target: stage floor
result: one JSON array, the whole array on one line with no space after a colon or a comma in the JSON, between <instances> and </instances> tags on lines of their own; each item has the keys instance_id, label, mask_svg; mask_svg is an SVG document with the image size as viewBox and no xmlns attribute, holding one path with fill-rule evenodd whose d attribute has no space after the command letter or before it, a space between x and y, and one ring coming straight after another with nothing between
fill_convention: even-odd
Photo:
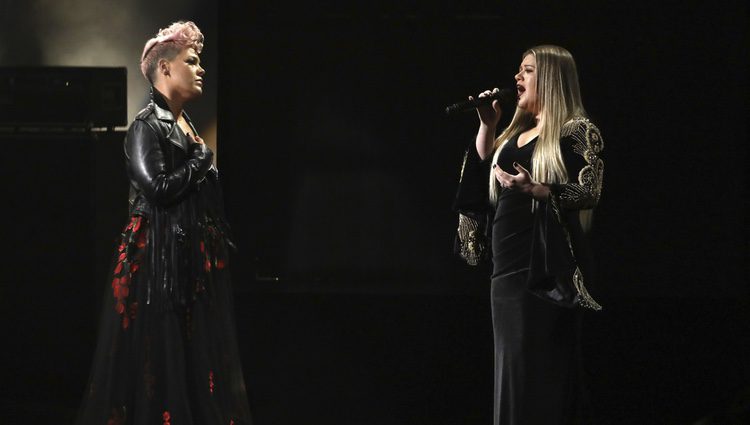
<instances>
[{"instance_id":1,"label":"stage floor","mask_svg":"<svg viewBox=\"0 0 750 425\"><path fill-rule=\"evenodd\" d=\"M409 424L490 424L492 411L492 334L488 296L478 294L316 293L260 291L240 291L236 297L238 329L245 374L256 424L386 425ZM747 416L750 367L748 306L733 300L719 300L630 298L601 300L606 310L588 315L585 322L585 361L598 425L698 424L699 419L743 406ZM0 424L70 424L84 386L94 337L81 335L79 345L58 353L29 352L5 380L17 391L4 393L0 401ZM57 358L42 363L42 369L30 366L40 356ZM728 419L700 424L734 422ZM45 344L40 335L37 345Z\"/></svg>"}]
</instances>

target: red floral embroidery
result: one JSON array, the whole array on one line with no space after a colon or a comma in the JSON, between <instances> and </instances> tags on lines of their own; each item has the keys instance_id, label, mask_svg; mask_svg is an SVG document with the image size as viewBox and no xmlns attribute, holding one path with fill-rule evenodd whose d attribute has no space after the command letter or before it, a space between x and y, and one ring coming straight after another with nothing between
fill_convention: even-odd
<instances>
[{"instance_id":1,"label":"red floral embroidery","mask_svg":"<svg viewBox=\"0 0 750 425\"><path fill-rule=\"evenodd\" d=\"M121 324L123 329L128 329L131 321L135 319L137 312L137 303L131 303L128 307L127 300L130 293L130 288L129 284L134 273L138 272L140 258L142 255L142 251L137 251L133 252L132 248L141 248L145 247L147 236L147 231L137 232L142 229L143 217L139 216L133 216L122 234L122 241L118 248L119 255L113 271L113 279L112 283L113 293L115 300L115 311L122 316L122 320Z\"/></svg>"},{"instance_id":2,"label":"red floral embroidery","mask_svg":"<svg viewBox=\"0 0 750 425\"><path fill-rule=\"evenodd\" d=\"M232 420L231 418L230 423L229 425L235 425L235 423L233 419Z\"/></svg>"},{"instance_id":3,"label":"red floral embroidery","mask_svg":"<svg viewBox=\"0 0 750 425\"><path fill-rule=\"evenodd\" d=\"M204 270L209 273L213 267L218 270L224 269L228 263L226 256L224 237L216 226L211 221L210 220L206 227L206 240L200 242L200 250L204 258Z\"/></svg>"},{"instance_id":4,"label":"red floral embroidery","mask_svg":"<svg viewBox=\"0 0 750 425\"><path fill-rule=\"evenodd\" d=\"M124 423L124 417L120 410L121 409L113 408L109 420L107 421L107 425L123 425Z\"/></svg>"},{"instance_id":5,"label":"red floral embroidery","mask_svg":"<svg viewBox=\"0 0 750 425\"><path fill-rule=\"evenodd\" d=\"M146 232L142 232L139 237L136 243L136 246L140 249L144 248L146 244L147 235Z\"/></svg>"},{"instance_id":6,"label":"red floral embroidery","mask_svg":"<svg viewBox=\"0 0 750 425\"><path fill-rule=\"evenodd\" d=\"M213 395L214 389L214 375L213 371L210 371L209 374L209 387L210 393L212 393Z\"/></svg>"},{"instance_id":7,"label":"red floral embroidery","mask_svg":"<svg viewBox=\"0 0 750 425\"><path fill-rule=\"evenodd\" d=\"M163 425L171 425L170 420L171 420L171 416L169 412L170 411L164 411L163 416L162 414L163 421Z\"/></svg>"}]
</instances>

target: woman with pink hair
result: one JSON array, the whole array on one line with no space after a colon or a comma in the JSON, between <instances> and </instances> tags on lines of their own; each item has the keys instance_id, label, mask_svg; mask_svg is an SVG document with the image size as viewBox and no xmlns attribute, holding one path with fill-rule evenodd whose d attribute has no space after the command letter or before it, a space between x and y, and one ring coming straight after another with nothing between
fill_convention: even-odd
<instances>
[{"instance_id":1,"label":"woman with pink hair","mask_svg":"<svg viewBox=\"0 0 750 425\"><path fill-rule=\"evenodd\" d=\"M80 425L239 425L252 423L236 339L231 283L228 269L229 251L233 248L223 210L223 201L211 150L204 144L184 109L184 104L202 95L205 70L199 65L204 36L193 22L175 22L146 43L141 59L141 72L152 85L150 105L137 114L127 133L125 148L127 171L130 182L129 218L122 232L111 270L111 287L105 295L97 346L87 388L76 423Z\"/></svg>"}]
</instances>

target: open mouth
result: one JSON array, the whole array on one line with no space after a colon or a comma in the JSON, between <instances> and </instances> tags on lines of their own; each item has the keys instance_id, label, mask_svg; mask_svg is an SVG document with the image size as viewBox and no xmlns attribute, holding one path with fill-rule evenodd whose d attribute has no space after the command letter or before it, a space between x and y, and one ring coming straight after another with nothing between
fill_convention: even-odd
<instances>
[{"instance_id":1,"label":"open mouth","mask_svg":"<svg viewBox=\"0 0 750 425\"><path fill-rule=\"evenodd\" d=\"M521 85L516 85L518 96L519 97L525 92L525 88Z\"/></svg>"}]
</instances>

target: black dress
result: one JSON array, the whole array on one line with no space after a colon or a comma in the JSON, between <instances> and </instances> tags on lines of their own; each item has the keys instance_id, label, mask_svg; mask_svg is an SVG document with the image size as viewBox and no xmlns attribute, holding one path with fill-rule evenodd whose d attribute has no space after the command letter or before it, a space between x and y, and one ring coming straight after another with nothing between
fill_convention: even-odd
<instances>
[{"instance_id":1,"label":"black dress","mask_svg":"<svg viewBox=\"0 0 750 425\"><path fill-rule=\"evenodd\" d=\"M580 340L582 309L577 306L599 308L586 292L578 293L572 279L573 275L582 275L579 266L589 262L581 258L588 253L584 247L575 246L578 259L564 268L572 280L559 279L558 283L575 295L565 300L556 299L555 279L544 261L536 262L531 259L547 255L556 243L568 250L568 240L579 241L580 223L577 219L580 208L592 207L599 195L603 168L600 157L601 140L592 123L580 120L567 125L561 141L564 162L573 184L551 185L552 194L548 202L542 202L532 211L532 197L515 189L501 188L495 209L475 197L488 195L487 185L479 180L473 181L466 175L467 171L486 181L489 163L478 166L478 155L468 155L465 170L459 195L462 212L479 219L482 210L486 209L489 240L492 254L491 299L495 347L495 380L494 425L560 425L588 423L581 364ZM516 136L507 142L498 155L498 164L504 171L514 174L513 161L532 172L531 159L536 139L519 148ZM560 232L572 231L571 237L549 237L542 224L546 216L553 215L551 204L560 209L557 216L561 221ZM592 171L596 175L592 185L586 182ZM541 275L542 284L536 283L535 278Z\"/></svg>"},{"instance_id":2,"label":"black dress","mask_svg":"<svg viewBox=\"0 0 750 425\"><path fill-rule=\"evenodd\" d=\"M553 425L570 423L568 419L572 416L579 390L577 358L580 311L555 305L536 296L527 290L533 226L532 196L513 189L501 189L492 225L493 270L491 288L492 315L495 338L495 424ZM531 157L536 139L518 149L516 137L508 142L499 154L498 163L501 168L512 173L514 160L531 172Z\"/></svg>"},{"instance_id":3,"label":"black dress","mask_svg":"<svg viewBox=\"0 0 750 425\"><path fill-rule=\"evenodd\" d=\"M96 349L89 379L76 424L83 425L242 425L251 423L247 397L236 339L231 281L228 266L231 242L224 217L217 170L211 165L211 154L207 147L195 144L179 129L160 94L154 90L152 103L140 113L129 130L125 146L131 186L130 214L119 239L103 304Z\"/></svg>"}]
</instances>

